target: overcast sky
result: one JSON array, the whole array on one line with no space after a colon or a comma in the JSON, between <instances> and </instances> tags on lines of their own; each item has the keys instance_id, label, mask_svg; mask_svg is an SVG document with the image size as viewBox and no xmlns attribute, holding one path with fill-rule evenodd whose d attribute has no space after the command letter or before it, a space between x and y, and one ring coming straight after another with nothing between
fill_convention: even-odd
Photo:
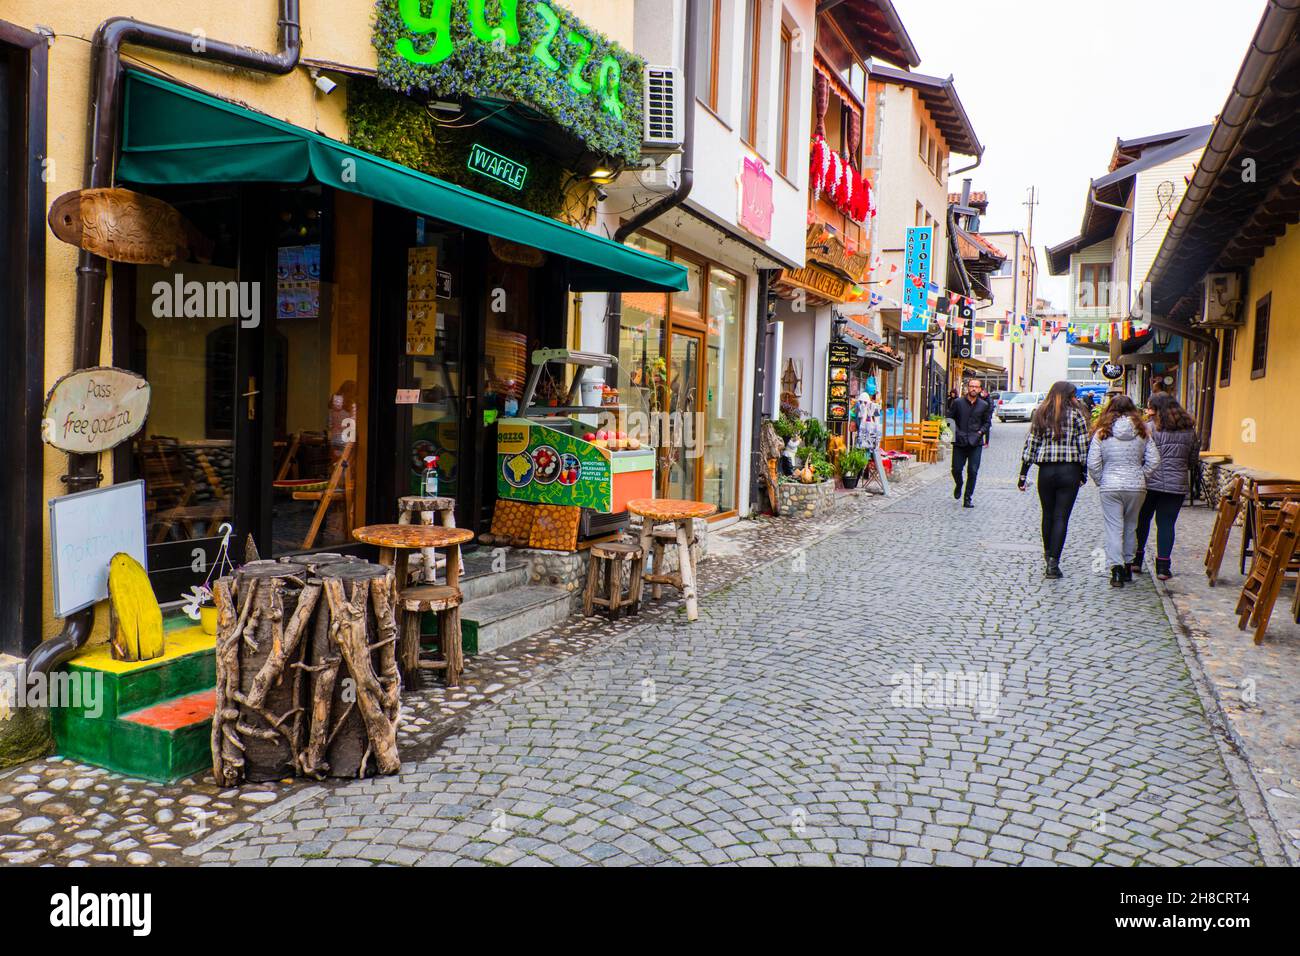
<instances>
[{"instance_id":1,"label":"overcast sky","mask_svg":"<svg viewBox=\"0 0 1300 956\"><path fill-rule=\"evenodd\" d=\"M1117 137L1126 139L1210 123L1222 108L1265 6L1263 0L982 0L893 0L922 60L917 72L955 77L956 89L986 150L983 165L952 180L951 189L959 192L962 178L972 176L974 189L989 192L990 207L984 230L1026 229L1028 188L1037 185L1040 203L1035 210L1034 243L1039 252L1040 295L1064 307L1067 280L1048 277L1044 250L1078 234L1089 180L1104 175Z\"/></svg>"}]
</instances>

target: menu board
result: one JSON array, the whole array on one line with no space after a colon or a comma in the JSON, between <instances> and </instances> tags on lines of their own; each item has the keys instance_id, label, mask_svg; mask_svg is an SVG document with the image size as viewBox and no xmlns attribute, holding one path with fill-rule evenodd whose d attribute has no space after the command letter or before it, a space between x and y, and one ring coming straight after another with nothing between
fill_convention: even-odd
<instances>
[{"instance_id":1,"label":"menu board","mask_svg":"<svg viewBox=\"0 0 1300 956\"><path fill-rule=\"evenodd\" d=\"M856 351L846 344L835 343L828 346L827 367L827 400L825 420L827 424L848 422L851 402L850 397L850 370L856 362Z\"/></svg>"},{"instance_id":2,"label":"menu board","mask_svg":"<svg viewBox=\"0 0 1300 956\"><path fill-rule=\"evenodd\" d=\"M408 248L406 347L406 354L427 356L436 354L437 344L437 304L439 282L437 266L437 248L432 246Z\"/></svg>"},{"instance_id":3,"label":"menu board","mask_svg":"<svg viewBox=\"0 0 1300 956\"><path fill-rule=\"evenodd\" d=\"M321 257L319 244L279 247L277 258L277 319L319 318L320 294Z\"/></svg>"}]
</instances>

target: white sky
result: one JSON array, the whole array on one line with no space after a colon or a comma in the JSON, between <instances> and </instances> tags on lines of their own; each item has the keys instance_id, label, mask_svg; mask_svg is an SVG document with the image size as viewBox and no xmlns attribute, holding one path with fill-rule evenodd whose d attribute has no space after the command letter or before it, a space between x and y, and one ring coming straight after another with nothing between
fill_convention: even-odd
<instances>
[{"instance_id":1,"label":"white sky","mask_svg":"<svg viewBox=\"0 0 1300 956\"><path fill-rule=\"evenodd\" d=\"M893 0L922 60L917 72L940 76L954 75L957 91L985 150L983 165L951 180L951 191L960 191L962 178L973 177L973 189L988 191L990 204L983 230L1027 229L1029 186L1039 187L1033 234L1040 267L1039 295L1060 307L1067 301L1066 277L1048 277L1045 250L1078 234L1089 180L1105 174L1117 136L1124 139L1211 123L1223 106L1266 4L1261 0Z\"/></svg>"}]
</instances>

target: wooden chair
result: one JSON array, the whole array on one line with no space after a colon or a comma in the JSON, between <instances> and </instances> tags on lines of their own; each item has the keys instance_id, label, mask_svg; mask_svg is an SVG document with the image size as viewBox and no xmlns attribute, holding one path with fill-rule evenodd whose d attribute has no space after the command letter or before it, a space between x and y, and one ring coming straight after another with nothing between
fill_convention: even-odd
<instances>
[{"instance_id":1,"label":"wooden chair","mask_svg":"<svg viewBox=\"0 0 1300 956\"><path fill-rule=\"evenodd\" d=\"M1261 644L1285 576L1285 571L1295 552L1300 526L1300 502L1291 501L1283 506L1281 520L1263 531L1257 541L1256 558L1244 586L1236 608L1239 618L1239 628L1245 630L1249 624L1254 627L1254 644Z\"/></svg>"},{"instance_id":2,"label":"wooden chair","mask_svg":"<svg viewBox=\"0 0 1300 956\"><path fill-rule=\"evenodd\" d=\"M633 614L638 613L643 585L644 551L638 544L622 542L611 542L592 545L589 550L588 574L584 599L584 614L591 617L595 606L607 608L611 619L617 619L625 607ZM623 561L630 558L631 562L628 591L623 592Z\"/></svg>"},{"instance_id":3,"label":"wooden chair","mask_svg":"<svg viewBox=\"0 0 1300 956\"><path fill-rule=\"evenodd\" d=\"M343 448L332 470L326 487L321 490L294 490L291 497L297 501L315 501L319 503L302 546L304 551L312 548L328 511L333 504L340 503L344 506L345 535L351 531L355 523L354 506L355 484L350 460L356 443L348 443Z\"/></svg>"},{"instance_id":4,"label":"wooden chair","mask_svg":"<svg viewBox=\"0 0 1300 956\"><path fill-rule=\"evenodd\" d=\"M1241 510L1244 479L1240 476L1233 478L1226 490L1220 494L1217 513L1204 563L1209 586L1216 586L1232 528Z\"/></svg>"},{"instance_id":5,"label":"wooden chair","mask_svg":"<svg viewBox=\"0 0 1300 956\"><path fill-rule=\"evenodd\" d=\"M453 687L459 685L464 666L461 639L460 610L462 602L462 593L459 587L444 585L421 585L400 589L399 596L402 616L400 641L398 657L405 687L413 686L415 675L421 670L443 670L446 684ZM421 621L425 613L437 614L439 649L442 659L425 659L421 657Z\"/></svg>"},{"instance_id":6,"label":"wooden chair","mask_svg":"<svg viewBox=\"0 0 1300 956\"><path fill-rule=\"evenodd\" d=\"M1243 524L1240 568L1242 575L1246 573L1248 560L1254 557L1252 542L1261 535L1261 520L1268 520L1265 513L1270 509L1279 509L1288 502L1300 499L1300 482L1260 479L1249 483L1245 497L1246 513Z\"/></svg>"},{"instance_id":7,"label":"wooden chair","mask_svg":"<svg viewBox=\"0 0 1300 956\"><path fill-rule=\"evenodd\" d=\"M904 453L914 455L918 461L923 461L927 450L926 442L924 438L923 423L904 423L903 428L903 440L902 449Z\"/></svg>"}]
</instances>

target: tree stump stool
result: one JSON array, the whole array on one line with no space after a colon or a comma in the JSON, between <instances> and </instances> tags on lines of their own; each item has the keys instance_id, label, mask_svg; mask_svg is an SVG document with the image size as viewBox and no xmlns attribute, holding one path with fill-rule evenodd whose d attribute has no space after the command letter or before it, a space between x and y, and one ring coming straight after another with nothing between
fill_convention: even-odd
<instances>
[{"instance_id":1,"label":"tree stump stool","mask_svg":"<svg viewBox=\"0 0 1300 956\"><path fill-rule=\"evenodd\" d=\"M443 527L455 527L455 513L456 499L447 497L402 496L399 500L398 524L411 524L414 517L415 523L429 525L437 524ZM421 552L421 576L426 583L433 585L436 581L437 561L434 549L426 549ZM398 581L399 588L406 587L408 582Z\"/></svg>"},{"instance_id":2,"label":"tree stump stool","mask_svg":"<svg viewBox=\"0 0 1300 956\"><path fill-rule=\"evenodd\" d=\"M277 562L257 561L214 583L214 600L218 610L215 706L211 737L214 775L220 786L278 779L297 772L304 727L303 664L311 637L313 616L322 593L321 581L311 578L305 569Z\"/></svg>"},{"instance_id":3,"label":"tree stump stool","mask_svg":"<svg viewBox=\"0 0 1300 956\"><path fill-rule=\"evenodd\" d=\"M419 670L443 670L446 686L458 686L463 669L463 656L461 642L460 609L463 595L459 588L445 585L422 585L404 588L399 595L402 617L401 627L402 631L399 659L405 685L412 688ZM436 613L438 624L438 635L441 660L421 659L421 620L425 613Z\"/></svg>"},{"instance_id":4,"label":"tree stump stool","mask_svg":"<svg viewBox=\"0 0 1300 956\"><path fill-rule=\"evenodd\" d=\"M696 588L694 552L694 520L708 517L716 512L716 506L703 502L674 499L633 499L627 503L627 510L643 518L640 543L643 554L653 547L656 525L672 524L677 548L679 571L674 575L665 574L657 564L653 574L643 574L642 581L656 585L668 584L683 592L687 611L687 619L692 622L698 619L698 606Z\"/></svg>"},{"instance_id":5,"label":"tree stump stool","mask_svg":"<svg viewBox=\"0 0 1300 956\"><path fill-rule=\"evenodd\" d=\"M656 527L652 533L652 548L650 566L654 574L665 574L665 549L676 545L677 535L675 526ZM699 532L698 527L693 526L690 541L690 551L692 568L698 567L699 557ZM655 582L652 586L652 596L656 601L661 598L663 585Z\"/></svg>"},{"instance_id":6,"label":"tree stump stool","mask_svg":"<svg viewBox=\"0 0 1300 956\"><path fill-rule=\"evenodd\" d=\"M638 613L641 596L645 551L637 544L619 542L592 545L589 550L589 564L584 600L584 614L591 617L597 605L607 608L611 619L617 619L624 607L634 614ZM630 558L629 591L623 592L623 561Z\"/></svg>"}]
</instances>

